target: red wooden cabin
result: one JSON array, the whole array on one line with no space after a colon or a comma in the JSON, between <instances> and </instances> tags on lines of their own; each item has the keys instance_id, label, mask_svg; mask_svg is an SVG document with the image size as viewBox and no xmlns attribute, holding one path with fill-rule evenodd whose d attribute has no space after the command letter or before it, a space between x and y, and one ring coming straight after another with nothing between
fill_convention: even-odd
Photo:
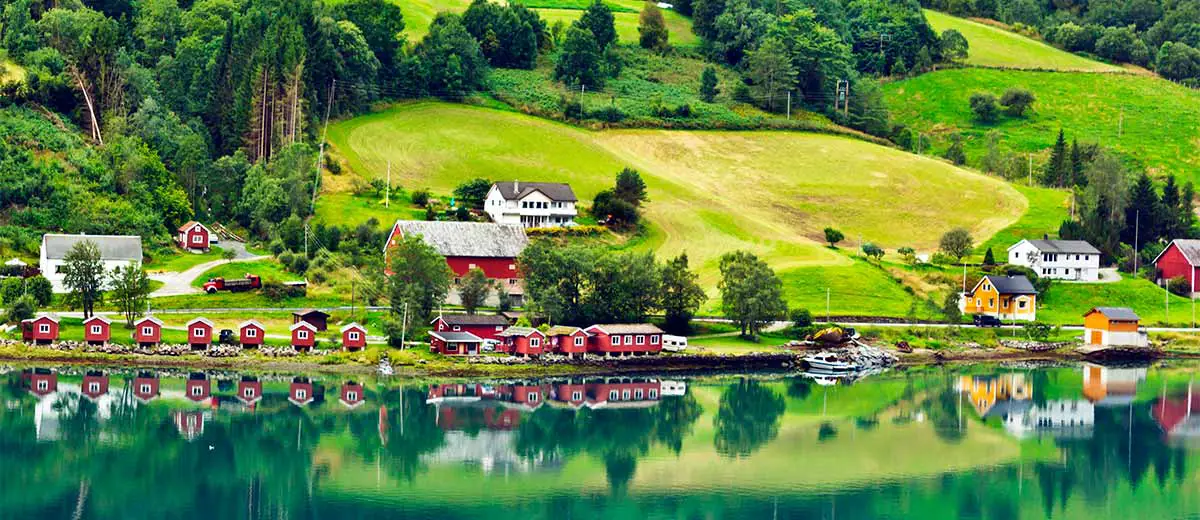
<instances>
[{"instance_id":1,"label":"red wooden cabin","mask_svg":"<svg viewBox=\"0 0 1200 520\"><path fill-rule=\"evenodd\" d=\"M1182 277L1189 288L1189 292L1193 294L1197 293L1197 283L1200 279L1200 240L1190 239L1176 239L1171 242L1154 260L1158 283L1164 286L1170 279Z\"/></svg>"},{"instance_id":2,"label":"red wooden cabin","mask_svg":"<svg viewBox=\"0 0 1200 520\"><path fill-rule=\"evenodd\" d=\"M474 334L467 332L446 332L430 331L430 344L431 352L438 353L445 355L477 355L480 351L483 340Z\"/></svg>"},{"instance_id":3,"label":"red wooden cabin","mask_svg":"<svg viewBox=\"0 0 1200 520\"><path fill-rule=\"evenodd\" d=\"M210 320L202 317L197 317L187 323L186 326L188 334L188 343L194 349L207 349L211 345L214 325Z\"/></svg>"},{"instance_id":4,"label":"red wooden cabin","mask_svg":"<svg viewBox=\"0 0 1200 520\"><path fill-rule=\"evenodd\" d=\"M111 321L103 316L95 315L83 321L84 331L84 338L87 343L91 345L105 345L111 338Z\"/></svg>"},{"instance_id":5,"label":"red wooden cabin","mask_svg":"<svg viewBox=\"0 0 1200 520\"><path fill-rule=\"evenodd\" d=\"M365 402L365 397L363 385L353 381L348 381L341 386L339 394L339 401L348 408L356 408Z\"/></svg>"},{"instance_id":6,"label":"red wooden cabin","mask_svg":"<svg viewBox=\"0 0 1200 520\"><path fill-rule=\"evenodd\" d=\"M81 385L81 394L91 400L95 401L108 392L109 388L109 377L101 372L93 371L89 371L83 378Z\"/></svg>"},{"instance_id":7,"label":"red wooden cabin","mask_svg":"<svg viewBox=\"0 0 1200 520\"><path fill-rule=\"evenodd\" d=\"M147 403L155 399L159 396L160 382L158 378L149 373L143 372L133 379L133 393L135 398L144 403Z\"/></svg>"},{"instance_id":8,"label":"red wooden cabin","mask_svg":"<svg viewBox=\"0 0 1200 520\"><path fill-rule=\"evenodd\" d=\"M145 316L134 322L133 340L140 346L145 347L152 347L161 344L163 323L162 321L152 316Z\"/></svg>"},{"instance_id":9,"label":"red wooden cabin","mask_svg":"<svg viewBox=\"0 0 1200 520\"><path fill-rule=\"evenodd\" d=\"M261 382L254 378L248 377L244 377L239 381L237 393L237 398L241 401L248 407L252 407L263 398L263 387Z\"/></svg>"},{"instance_id":10,"label":"red wooden cabin","mask_svg":"<svg viewBox=\"0 0 1200 520\"><path fill-rule=\"evenodd\" d=\"M590 335L589 351L609 356L614 355L632 355L655 354L661 352L663 331L652 324L604 324L588 327L585 331Z\"/></svg>"},{"instance_id":11,"label":"red wooden cabin","mask_svg":"<svg viewBox=\"0 0 1200 520\"><path fill-rule=\"evenodd\" d=\"M177 241L180 247L185 249L204 250L209 249L212 234L210 230L201 223L194 221L190 221L177 229Z\"/></svg>"},{"instance_id":12,"label":"red wooden cabin","mask_svg":"<svg viewBox=\"0 0 1200 520\"><path fill-rule=\"evenodd\" d=\"M185 385L185 392L188 399L195 402L201 402L208 399L211 395L211 382L203 373L192 373L187 379Z\"/></svg>"},{"instance_id":13,"label":"red wooden cabin","mask_svg":"<svg viewBox=\"0 0 1200 520\"><path fill-rule=\"evenodd\" d=\"M543 352L547 343L545 334L536 329L528 327L510 327L500 334L502 342L500 350L516 355L527 356L537 356Z\"/></svg>"},{"instance_id":14,"label":"red wooden cabin","mask_svg":"<svg viewBox=\"0 0 1200 520\"><path fill-rule=\"evenodd\" d=\"M546 333L548 344L545 348L545 351L559 353L573 357L587 353L589 334L583 330L577 327L563 326L555 326L547 330Z\"/></svg>"},{"instance_id":15,"label":"red wooden cabin","mask_svg":"<svg viewBox=\"0 0 1200 520\"><path fill-rule=\"evenodd\" d=\"M312 349L316 342L317 328L308 322L304 321L295 322L290 328L291 334L291 343L292 347L299 351L304 351Z\"/></svg>"},{"instance_id":16,"label":"red wooden cabin","mask_svg":"<svg viewBox=\"0 0 1200 520\"><path fill-rule=\"evenodd\" d=\"M59 336L59 319L55 316L43 314L33 318L22 320L21 325L22 339L26 342L32 342L40 344L46 344L57 340Z\"/></svg>"},{"instance_id":17,"label":"red wooden cabin","mask_svg":"<svg viewBox=\"0 0 1200 520\"><path fill-rule=\"evenodd\" d=\"M239 325L239 342L243 348L258 348L263 344L265 336L265 327L260 323L254 320L247 320Z\"/></svg>"},{"instance_id":18,"label":"red wooden cabin","mask_svg":"<svg viewBox=\"0 0 1200 520\"><path fill-rule=\"evenodd\" d=\"M508 319L500 315L480 315L450 314L448 315L440 315L431 322L433 330L440 332L468 332L484 339L500 340L499 334L509 327Z\"/></svg>"},{"instance_id":19,"label":"red wooden cabin","mask_svg":"<svg viewBox=\"0 0 1200 520\"><path fill-rule=\"evenodd\" d=\"M365 327L353 322L342 327L340 330L342 341L343 349L352 352L362 350L366 345L366 339L367 331Z\"/></svg>"}]
</instances>

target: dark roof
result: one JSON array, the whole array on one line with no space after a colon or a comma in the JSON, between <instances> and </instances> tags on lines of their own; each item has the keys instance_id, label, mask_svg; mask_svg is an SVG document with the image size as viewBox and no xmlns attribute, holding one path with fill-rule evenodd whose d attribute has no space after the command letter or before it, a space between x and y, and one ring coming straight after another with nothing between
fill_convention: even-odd
<instances>
[{"instance_id":1,"label":"dark roof","mask_svg":"<svg viewBox=\"0 0 1200 520\"><path fill-rule=\"evenodd\" d=\"M1089 243L1081 240L1054 240L1040 239L1038 240L1025 240L1040 251L1050 253L1079 254L1093 254L1097 255L1101 252Z\"/></svg>"},{"instance_id":2,"label":"dark roof","mask_svg":"<svg viewBox=\"0 0 1200 520\"><path fill-rule=\"evenodd\" d=\"M563 202L575 202L577 198L569 184L562 183L506 181L494 184L505 200L518 200L535 191L539 191L552 200Z\"/></svg>"},{"instance_id":3,"label":"dark roof","mask_svg":"<svg viewBox=\"0 0 1200 520\"><path fill-rule=\"evenodd\" d=\"M1173 245L1178 248L1179 252L1183 255L1188 263L1193 266L1200 266L1200 240L1192 239L1174 239L1152 262L1156 264L1163 254Z\"/></svg>"},{"instance_id":4,"label":"dark roof","mask_svg":"<svg viewBox=\"0 0 1200 520\"><path fill-rule=\"evenodd\" d=\"M188 231L193 227L197 225L201 227L206 231L208 231L207 227L200 223L196 221L189 221L177 229L178 232Z\"/></svg>"},{"instance_id":5,"label":"dark roof","mask_svg":"<svg viewBox=\"0 0 1200 520\"><path fill-rule=\"evenodd\" d=\"M1110 320L1125 321L1137 321L1140 319L1136 313L1131 309L1126 307L1093 307L1085 316L1094 312L1099 312Z\"/></svg>"},{"instance_id":6,"label":"dark roof","mask_svg":"<svg viewBox=\"0 0 1200 520\"><path fill-rule=\"evenodd\" d=\"M523 226L516 224L508 224L437 221L397 221L396 225L403 236L419 235L440 254L447 257L481 257L516 258L529 243Z\"/></svg>"},{"instance_id":7,"label":"dark roof","mask_svg":"<svg viewBox=\"0 0 1200 520\"><path fill-rule=\"evenodd\" d=\"M447 342L483 342L482 338L468 332L461 332L431 331L429 334L433 337L440 339Z\"/></svg>"},{"instance_id":8,"label":"dark roof","mask_svg":"<svg viewBox=\"0 0 1200 520\"><path fill-rule=\"evenodd\" d=\"M321 315L327 318L330 316L329 314L319 310L315 309L303 309L298 311L294 311L293 314L294 316L303 317L315 315Z\"/></svg>"},{"instance_id":9,"label":"dark roof","mask_svg":"<svg viewBox=\"0 0 1200 520\"><path fill-rule=\"evenodd\" d=\"M1022 275L1008 276L987 275L985 278L990 281L999 294L1037 294L1037 290L1033 286L1029 279Z\"/></svg>"},{"instance_id":10,"label":"dark roof","mask_svg":"<svg viewBox=\"0 0 1200 520\"><path fill-rule=\"evenodd\" d=\"M475 315L457 314L450 314L448 315L442 315L438 317L449 325L470 326L485 326L489 325L498 326L508 326L508 319L503 316L497 315L489 315L479 314Z\"/></svg>"},{"instance_id":11,"label":"dark roof","mask_svg":"<svg viewBox=\"0 0 1200 520\"><path fill-rule=\"evenodd\" d=\"M660 334L664 332L653 324L598 324L587 328L590 329L598 329L607 334Z\"/></svg>"},{"instance_id":12,"label":"dark roof","mask_svg":"<svg viewBox=\"0 0 1200 520\"><path fill-rule=\"evenodd\" d=\"M141 261L143 256L141 236L92 235L44 234L42 246L45 258L55 260L64 258L66 254L75 244L85 241L90 241L96 244L101 254L101 259L107 261Z\"/></svg>"}]
</instances>

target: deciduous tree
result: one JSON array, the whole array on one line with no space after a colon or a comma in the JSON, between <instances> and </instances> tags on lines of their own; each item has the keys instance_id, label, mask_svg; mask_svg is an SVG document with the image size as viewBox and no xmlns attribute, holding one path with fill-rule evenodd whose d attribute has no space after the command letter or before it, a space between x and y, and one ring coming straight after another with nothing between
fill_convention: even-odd
<instances>
[{"instance_id":1,"label":"deciduous tree","mask_svg":"<svg viewBox=\"0 0 1200 520\"><path fill-rule=\"evenodd\" d=\"M120 311L125 317L127 327L132 328L135 319L141 315L146 306L151 291L150 280L145 271L139 264L130 261L128 265L115 267L109 277L111 290L110 294L114 299Z\"/></svg>"},{"instance_id":2,"label":"deciduous tree","mask_svg":"<svg viewBox=\"0 0 1200 520\"><path fill-rule=\"evenodd\" d=\"M707 298L703 289L699 286L697 274L689 270L688 256L684 253L679 256L666 262L661 269L662 288L661 293L661 307L665 316L665 327L668 332L679 334L687 333L690 328L690 322L695 313Z\"/></svg>"},{"instance_id":3,"label":"deciduous tree","mask_svg":"<svg viewBox=\"0 0 1200 520\"><path fill-rule=\"evenodd\" d=\"M969 230L960 227L947 232L942 236L939 243L939 247L941 251L953 257L957 260L961 260L965 256L970 253L974 246Z\"/></svg>"},{"instance_id":4,"label":"deciduous tree","mask_svg":"<svg viewBox=\"0 0 1200 520\"><path fill-rule=\"evenodd\" d=\"M773 320L779 319L786 314L787 307L782 294L782 283L771 268L764 262L751 253L744 251L734 251L721 257L719 267L722 277L718 286L721 296L722 309L726 317L737 323L743 336L755 337L763 325Z\"/></svg>"},{"instance_id":5,"label":"deciduous tree","mask_svg":"<svg viewBox=\"0 0 1200 520\"><path fill-rule=\"evenodd\" d=\"M475 314L477 309L483 306L487 297L494 290L494 284L488 279L486 275L479 267L469 270L467 274L463 279L458 290L460 302L467 314Z\"/></svg>"},{"instance_id":6,"label":"deciduous tree","mask_svg":"<svg viewBox=\"0 0 1200 520\"><path fill-rule=\"evenodd\" d=\"M663 52L669 49L668 38L668 33L662 13L655 3L646 1L639 17L639 44L643 48L659 52Z\"/></svg>"},{"instance_id":7,"label":"deciduous tree","mask_svg":"<svg viewBox=\"0 0 1200 520\"><path fill-rule=\"evenodd\" d=\"M103 265L101 253L96 243L90 240L85 240L75 243L63 257L64 286L69 289L72 303L79 305L83 309L84 319L93 316L93 310L95 303L103 301L103 290L107 275Z\"/></svg>"},{"instance_id":8,"label":"deciduous tree","mask_svg":"<svg viewBox=\"0 0 1200 520\"><path fill-rule=\"evenodd\" d=\"M389 260L392 273L388 281L391 307L391 312L394 317L404 316L406 304L409 324L429 319L435 307L445 301L453 274L442 255L429 245L419 236L406 236L389 249Z\"/></svg>"}]
</instances>

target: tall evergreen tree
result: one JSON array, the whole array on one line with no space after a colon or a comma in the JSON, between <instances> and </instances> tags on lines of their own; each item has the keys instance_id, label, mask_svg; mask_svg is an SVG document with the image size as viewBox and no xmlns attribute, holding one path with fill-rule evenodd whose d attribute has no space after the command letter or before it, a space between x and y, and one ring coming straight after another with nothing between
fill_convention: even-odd
<instances>
[{"instance_id":1,"label":"tall evergreen tree","mask_svg":"<svg viewBox=\"0 0 1200 520\"><path fill-rule=\"evenodd\" d=\"M618 38L615 28L614 16L610 8L600 0L595 0L584 12L580 18L575 24L590 31L600 49L604 50L611 44L616 42Z\"/></svg>"},{"instance_id":2,"label":"tall evergreen tree","mask_svg":"<svg viewBox=\"0 0 1200 520\"><path fill-rule=\"evenodd\" d=\"M1170 214L1154 189L1153 183L1147 174L1143 173L1130 189L1130 203L1125 209L1125 227L1122 231L1120 237L1121 242L1133 245L1137 248L1144 244L1155 241L1161 234L1166 226L1167 219L1161 217Z\"/></svg>"},{"instance_id":3,"label":"tall evergreen tree","mask_svg":"<svg viewBox=\"0 0 1200 520\"><path fill-rule=\"evenodd\" d=\"M1051 150L1050 158L1046 165L1043 177L1043 183L1048 186L1055 187L1064 187L1067 185L1068 171L1068 151L1064 131L1060 128L1056 141Z\"/></svg>"},{"instance_id":4,"label":"tall evergreen tree","mask_svg":"<svg viewBox=\"0 0 1200 520\"><path fill-rule=\"evenodd\" d=\"M1192 235L1192 230L1195 224L1196 218L1194 206L1195 192L1195 188L1192 181L1187 181L1184 186L1179 204L1179 236L1166 237L1169 239L1180 238L1190 238Z\"/></svg>"},{"instance_id":5,"label":"tall evergreen tree","mask_svg":"<svg viewBox=\"0 0 1200 520\"><path fill-rule=\"evenodd\" d=\"M1084 173L1085 165L1084 158L1077 139L1073 139L1070 152L1070 186L1078 186L1086 184L1086 178Z\"/></svg>"}]
</instances>

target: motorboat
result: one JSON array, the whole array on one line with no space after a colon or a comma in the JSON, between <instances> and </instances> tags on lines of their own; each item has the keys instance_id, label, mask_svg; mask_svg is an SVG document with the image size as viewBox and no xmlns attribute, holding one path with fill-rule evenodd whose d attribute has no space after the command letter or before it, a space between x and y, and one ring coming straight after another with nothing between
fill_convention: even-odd
<instances>
[{"instance_id":1,"label":"motorboat","mask_svg":"<svg viewBox=\"0 0 1200 520\"><path fill-rule=\"evenodd\" d=\"M853 362L845 361L841 360L836 354L828 352L821 352L816 354L808 355L803 358L810 368L826 371L835 372L841 372L856 371L861 369L861 365Z\"/></svg>"}]
</instances>

